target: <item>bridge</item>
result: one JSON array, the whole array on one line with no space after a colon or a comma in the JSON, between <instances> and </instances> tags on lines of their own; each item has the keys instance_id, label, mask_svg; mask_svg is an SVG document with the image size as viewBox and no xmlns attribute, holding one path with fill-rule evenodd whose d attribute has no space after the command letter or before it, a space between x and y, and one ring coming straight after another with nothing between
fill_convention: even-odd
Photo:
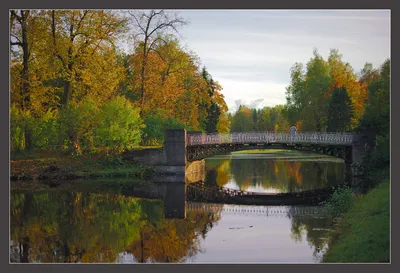
<instances>
[{"instance_id":1,"label":"bridge","mask_svg":"<svg viewBox=\"0 0 400 273\"><path fill-rule=\"evenodd\" d=\"M210 212L216 214L222 213L227 214L234 215L253 216L276 217L287 217L291 218L296 216L298 217L300 216L323 217L328 215L326 208L315 206L249 206L235 205L217 204L209 203L187 202L186 205L186 210L189 211Z\"/></svg>"},{"instance_id":2,"label":"bridge","mask_svg":"<svg viewBox=\"0 0 400 273\"><path fill-rule=\"evenodd\" d=\"M354 135L351 133L327 133L305 132L299 133L294 136L290 136L289 134L280 132L249 132L245 133L209 134L200 134L192 133L187 134L187 161L199 160L214 155L228 153L234 151L246 149L274 148L287 149L293 149L309 151L326 154L344 159L345 161L350 162Z\"/></svg>"},{"instance_id":3,"label":"bridge","mask_svg":"<svg viewBox=\"0 0 400 273\"><path fill-rule=\"evenodd\" d=\"M276 132L257 132L237 133L215 134L204 134L200 132L188 132L183 129L176 129L172 130L166 130L164 146L166 165L173 166L185 166L187 162L190 162L203 159L210 156L227 153L238 150L268 148L294 149L325 154L337 157L344 159L348 163L361 163L363 159L372 150L376 148L376 134L373 132L355 132L351 133L331 132L301 132L292 137L288 133Z\"/></svg>"},{"instance_id":4,"label":"bridge","mask_svg":"<svg viewBox=\"0 0 400 273\"><path fill-rule=\"evenodd\" d=\"M157 166L159 172L170 173L185 173L189 162L195 162L214 155L221 154L226 154L234 151L250 149L291 149L314 152L341 158L347 163L352 165L353 169L353 175L357 175L358 167L369 153L375 149L376 145L376 133L371 131L346 133L344 132L299 132L294 137L286 133L278 132L256 132L216 134L204 134L201 132L188 132L184 129L169 129L165 131L165 135L163 148L159 149L145 149L138 151L128 152L126 156L143 163L149 165Z\"/></svg>"}]
</instances>

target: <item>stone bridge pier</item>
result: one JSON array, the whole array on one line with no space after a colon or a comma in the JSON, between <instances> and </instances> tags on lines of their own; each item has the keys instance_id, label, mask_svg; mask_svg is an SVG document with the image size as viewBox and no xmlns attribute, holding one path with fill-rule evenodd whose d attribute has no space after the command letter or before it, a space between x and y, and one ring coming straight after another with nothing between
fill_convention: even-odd
<instances>
[{"instance_id":1,"label":"stone bridge pier","mask_svg":"<svg viewBox=\"0 0 400 273\"><path fill-rule=\"evenodd\" d=\"M361 132L355 132L353 136L352 145L351 161L352 171L353 176L358 176L363 174L364 172L363 160L376 150L376 132L372 131L365 131Z\"/></svg>"},{"instance_id":2,"label":"stone bridge pier","mask_svg":"<svg viewBox=\"0 0 400 273\"><path fill-rule=\"evenodd\" d=\"M165 161L166 166L186 166L187 158L186 153L187 149L186 145L187 133L185 129L168 129L165 133L164 141Z\"/></svg>"}]
</instances>

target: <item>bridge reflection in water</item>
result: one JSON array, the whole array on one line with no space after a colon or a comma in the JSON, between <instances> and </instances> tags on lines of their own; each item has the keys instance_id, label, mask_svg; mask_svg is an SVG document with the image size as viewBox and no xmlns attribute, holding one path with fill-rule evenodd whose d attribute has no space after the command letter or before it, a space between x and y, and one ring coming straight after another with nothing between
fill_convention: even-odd
<instances>
[{"instance_id":1,"label":"bridge reflection in water","mask_svg":"<svg viewBox=\"0 0 400 273\"><path fill-rule=\"evenodd\" d=\"M302 206L298 205L294 206L283 206L275 205L271 206L259 205L238 205L232 204L195 202L188 200L187 193L187 185L184 181L184 178L180 176L170 176L168 177L159 178L145 189L136 190L134 191L134 195L153 199L162 199L164 202L164 212L165 218L170 218L185 219L188 212L194 211L201 212L208 212L214 214L234 214L269 217L287 217L302 216L323 217L327 215L327 212L322 207L314 206ZM165 180L169 178L169 182Z\"/></svg>"},{"instance_id":2,"label":"bridge reflection in water","mask_svg":"<svg viewBox=\"0 0 400 273\"><path fill-rule=\"evenodd\" d=\"M209 212L217 214L218 213L248 216L280 217L289 217L289 218L301 216L324 217L328 215L328 214L325 208L316 206L259 206L237 205L215 204L203 203L191 202L187 202L186 207L186 211L192 211Z\"/></svg>"}]
</instances>

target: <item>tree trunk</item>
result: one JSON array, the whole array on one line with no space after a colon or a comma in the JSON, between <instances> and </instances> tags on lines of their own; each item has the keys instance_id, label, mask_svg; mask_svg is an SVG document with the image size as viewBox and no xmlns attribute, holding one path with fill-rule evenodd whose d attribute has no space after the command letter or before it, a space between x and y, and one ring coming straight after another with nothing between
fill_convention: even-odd
<instances>
[{"instance_id":1,"label":"tree trunk","mask_svg":"<svg viewBox=\"0 0 400 273\"><path fill-rule=\"evenodd\" d=\"M30 95L29 72L29 51L28 36L27 23L27 19L29 15L29 11L21 11L21 17L22 39L22 43L21 45L23 53L23 67L22 72L21 101L21 110L30 109ZM24 134L25 136L25 149L30 150L32 146L32 140L31 135L30 128L26 126Z\"/></svg>"},{"instance_id":2,"label":"tree trunk","mask_svg":"<svg viewBox=\"0 0 400 273\"><path fill-rule=\"evenodd\" d=\"M141 102L142 110L144 105L145 99L145 69L147 61L147 54L146 50L147 44L147 40L146 38L144 44L143 57L141 71Z\"/></svg>"},{"instance_id":3,"label":"tree trunk","mask_svg":"<svg viewBox=\"0 0 400 273\"><path fill-rule=\"evenodd\" d=\"M62 104L65 108L68 104L69 100L69 96L71 92L71 85L70 81L66 80L64 84L64 90Z\"/></svg>"},{"instance_id":4,"label":"tree trunk","mask_svg":"<svg viewBox=\"0 0 400 273\"><path fill-rule=\"evenodd\" d=\"M29 263L29 254L30 242L29 237L24 237L23 240L22 246L22 250L21 263Z\"/></svg>"}]
</instances>

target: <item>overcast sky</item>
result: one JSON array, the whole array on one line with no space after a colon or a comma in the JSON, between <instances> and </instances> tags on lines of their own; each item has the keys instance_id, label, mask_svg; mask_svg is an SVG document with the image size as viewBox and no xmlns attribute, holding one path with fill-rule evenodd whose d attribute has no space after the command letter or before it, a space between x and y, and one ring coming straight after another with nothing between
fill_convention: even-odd
<instances>
[{"instance_id":1,"label":"overcast sky","mask_svg":"<svg viewBox=\"0 0 400 273\"><path fill-rule=\"evenodd\" d=\"M343 56L343 60L350 63L356 72L360 71L366 62L372 63L374 67L379 67L385 59L390 57L390 10L179 10L180 15L190 21L189 25L183 27L180 31L183 44L195 52L200 57L202 65L206 66L209 72L222 86L224 95L230 111L234 111L239 103L246 104L253 107L272 106L285 103L285 89L288 85L290 80L290 68L296 62L307 63L313 55L313 47L317 48L320 54L326 59L331 48L338 49Z\"/></svg>"}]
</instances>

